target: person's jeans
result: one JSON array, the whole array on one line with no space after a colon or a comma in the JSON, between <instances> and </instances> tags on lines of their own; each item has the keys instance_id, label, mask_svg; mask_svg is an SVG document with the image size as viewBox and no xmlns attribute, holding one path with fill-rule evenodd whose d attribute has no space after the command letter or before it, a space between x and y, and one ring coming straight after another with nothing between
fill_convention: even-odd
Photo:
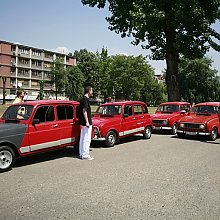
<instances>
[{"instance_id":1,"label":"person's jeans","mask_svg":"<svg viewBox=\"0 0 220 220\"><path fill-rule=\"evenodd\" d=\"M79 149L80 157L87 157L89 156L89 152L91 140L92 125L88 126L90 127L82 126L81 130L80 137Z\"/></svg>"}]
</instances>

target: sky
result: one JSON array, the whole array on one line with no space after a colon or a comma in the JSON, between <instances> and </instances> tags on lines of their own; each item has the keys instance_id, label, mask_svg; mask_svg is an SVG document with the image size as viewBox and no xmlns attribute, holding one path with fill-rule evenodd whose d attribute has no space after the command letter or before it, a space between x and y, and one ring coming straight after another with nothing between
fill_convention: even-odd
<instances>
[{"instance_id":1,"label":"sky","mask_svg":"<svg viewBox=\"0 0 220 220\"><path fill-rule=\"evenodd\" d=\"M23 44L28 46L51 50L67 50L70 52L86 48L87 50L92 52L101 51L102 47L107 48L110 55L121 54L132 55L137 56L141 54L144 56L150 55L150 50L144 50L139 46L134 46L131 44L132 38L121 38L120 35L108 29L108 22L104 19L111 14L106 9L90 8L90 7L82 5L81 0L0 0L0 40ZM220 53L211 50L207 55L214 60L213 67L217 69L220 76ZM165 61L153 61L148 59L149 64L154 68L157 74L161 73L166 67ZM220 33L220 20L213 27Z\"/></svg>"}]
</instances>

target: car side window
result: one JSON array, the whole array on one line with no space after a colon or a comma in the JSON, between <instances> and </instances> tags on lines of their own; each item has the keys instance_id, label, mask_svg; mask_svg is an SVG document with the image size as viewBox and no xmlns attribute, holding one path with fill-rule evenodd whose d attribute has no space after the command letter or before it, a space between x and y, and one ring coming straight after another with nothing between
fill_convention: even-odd
<instances>
[{"instance_id":1,"label":"car side window","mask_svg":"<svg viewBox=\"0 0 220 220\"><path fill-rule=\"evenodd\" d=\"M73 119L74 115L74 110L73 106L69 105L60 105L56 107L57 111L58 120L62 120Z\"/></svg>"},{"instance_id":2,"label":"car side window","mask_svg":"<svg viewBox=\"0 0 220 220\"><path fill-rule=\"evenodd\" d=\"M126 115L130 116L132 115L132 105L128 105L124 107L124 114L128 114Z\"/></svg>"},{"instance_id":3,"label":"car side window","mask_svg":"<svg viewBox=\"0 0 220 220\"><path fill-rule=\"evenodd\" d=\"M186 112L190 112L190 106L188 105L181 105L180 107L180 111L185 110Z\"/></svg>"},{"instance_id":4,"label":"car side window","mask_svg":"<svg viewBox=\"0 0 220 220\"><path fill-rule=\"evenodd\" d=\"M34 119L39 119L40 124L41 123L45 122L54 121L55 119L54 109L53 106L42 106L38 108L35 114Z\"/></svg>"},{"instance_id":5,"label":"car side window","mask_svg":"<svg viewBox=\"0 0 220 220\"><path fill-rule=\"evenodd\" d=\"M134 105L134 113L135 115L142 114L142 106L140 105Z\"/></svg>"},{"instance_id":6,"label":"car side window","mask_svg":"<svg viewBox=\"0 0 220 220\"><path fill-rule=\"evenodd\" d=\"M143 105L143 108L144 114L148 114L148 109L146 105Z\"/></svg>"}]
</instances>

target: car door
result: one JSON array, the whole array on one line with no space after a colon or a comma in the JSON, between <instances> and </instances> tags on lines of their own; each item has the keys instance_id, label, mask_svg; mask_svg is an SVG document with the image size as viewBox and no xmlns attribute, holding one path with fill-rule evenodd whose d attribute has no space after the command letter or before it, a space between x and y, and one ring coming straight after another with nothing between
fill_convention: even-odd
<instances>
[{"instance_id":1,"label":"car door","mask_svg":"<svg viewBox=\"0 0 220 220\"><path fill-rule=\"evenodd\" d=\"M53 105L46 105L44 106L39 106L36 110L33 118L33 122L29 127L29 135L30 151L36 151L45 149L59 146L60 144L60 135L57 122L54 109L55 110Z\"/></svg>"},{"instance_id":2,"label":"car door","mask_svg":"<svg viewBox=\"0 0 220 220\"><path fill-rule=\"evenodd\" d=\"M68 145L75 144L77 141L79 137L80 133L80 127L78 124L78 120L76 117L76 104L75 106L70 104L61 104L63 105L58 105L56 106L57 118L58 129L60 134L60 139L61 145Z\"/></svg>"},{"instance_id":3,"label":"car door","mask_svg":"<svg viewBox=\"0 0 220 220\"><path fill-rule=\"evenodd\" d=\"M124 107L122 123L122 129L120 133L119 132L119 136L124 136L132 134L137 132L137 123L135 115L134 117L133 109L133 105L125 105Z\"/></svg>"},{"instance_id":4,"label":"car door","mask_svg":"<svg viewBox=\"0 0 220 220\"><path fill-rule=\"evenodd\" d=\"M134 115L136 119L136 124L138 133L140 131L144 131L145 125L145 115L143 113L142 105L140 104L135 104L134 107Z\"/></svg>"}]
</instances>

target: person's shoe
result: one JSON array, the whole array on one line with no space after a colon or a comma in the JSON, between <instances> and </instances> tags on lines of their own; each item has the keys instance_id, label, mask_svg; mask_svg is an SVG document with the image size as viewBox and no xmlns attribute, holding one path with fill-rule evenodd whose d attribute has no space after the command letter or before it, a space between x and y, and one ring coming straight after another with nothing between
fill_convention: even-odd
<instances>
[{"instance_id":1,"label":"person's shoe","mask_svg":"<svg viewBox=\"0 0 220 220\"><path fill-rule=\"evenodd\" d=\"M85 156L87 157L83 157L80 159L85 160L94 160L94 158L90 156Z\"/></svg>"}]
</instances>

